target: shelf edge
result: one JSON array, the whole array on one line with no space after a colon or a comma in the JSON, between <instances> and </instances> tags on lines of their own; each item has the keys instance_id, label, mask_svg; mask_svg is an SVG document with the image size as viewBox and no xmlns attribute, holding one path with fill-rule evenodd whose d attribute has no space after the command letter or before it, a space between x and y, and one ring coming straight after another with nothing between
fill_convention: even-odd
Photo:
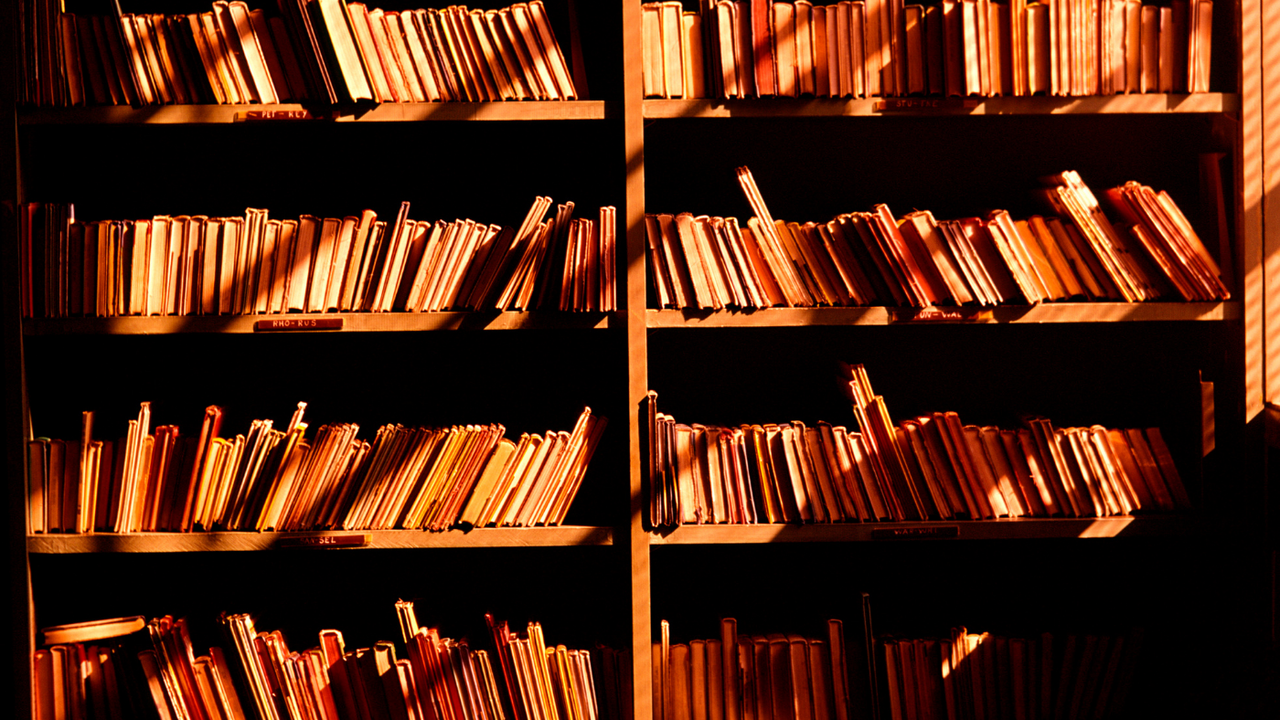
<instances>
[{"instance_id":1,"label":"shelf edge","mask_svg":"<svg viewBox=\"0 0 1280 720\"><path fill-rule=\"evenodd\" d=\"M544 528L482 528L469 531L453 530L438 533L414 530L336 531L294 533L280 532L100 533L80 535L28 535L27 548L31 554L230 552L263 551L299 552L356 549L394 549L604 546L613 544L613 529L608 527L584 526L563 526ZM362 535L366 540L360 545L326 545L317 538L349 538Z\"/></svg>"},{"instance_id":2,"label":"shelf edge","mask_svg":"<svg viewBox=\"0 0 1280 720\"><path fill-rule=\"evenodd\" d=\"M757 525L681 526L666 533L650 533L650 545L763 544L826 542L872 542L962 540L1078 539L1150 536L1168 537L1194 534L1201 524L1194 518L1183 516L1125 516L1100 518L1020 518L972 521L933 521L909 523L861 523L806 525L763 524Z\"/></svg>"},{"instance_id":3,"label":"shelf edge","mask_svg":"<svg viewBox=\"0 0 1280 720\"><path fill-rule=\"evenodd\" d=\"M525 312L324 313L278 314L227 316L122 316L102 318L81 318L29 319L23 320L23 333L28 336L73 334L132 335L195 333L265 333L402 332L468 330L518 330L551 329L590 330L609 328L611 313L567 313L555 311ZM287 320L303 323L316 319L342 320L342 328L336 329L295 327L287 329L255 329L259 321Z\"/></svg>"}]
</instances>

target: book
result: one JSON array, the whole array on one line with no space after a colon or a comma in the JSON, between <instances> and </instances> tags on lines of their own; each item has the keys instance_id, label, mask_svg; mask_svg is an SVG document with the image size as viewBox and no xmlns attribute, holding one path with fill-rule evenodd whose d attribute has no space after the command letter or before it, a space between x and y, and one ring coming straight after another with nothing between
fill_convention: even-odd
<instances>
[{"instance_id":1,"label":"book","mask_svg":"<svg viewBox=\"0 0 1280 720\"><path fill-rule=\"evenodd\" d=\"M39 630L40 645L49 645L83 643L122 637L142 630L147 625L143 616L128 616L45 627Z\"/></svg>"}]
</instances>

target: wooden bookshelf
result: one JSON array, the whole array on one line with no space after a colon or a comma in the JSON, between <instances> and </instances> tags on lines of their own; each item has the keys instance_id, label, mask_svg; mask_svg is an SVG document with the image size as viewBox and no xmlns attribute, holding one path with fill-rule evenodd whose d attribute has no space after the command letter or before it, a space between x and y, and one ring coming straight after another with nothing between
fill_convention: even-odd
<instances>
[{"instance_id":1,"label":"wooden bookshelf","mask_svg":"<svg viewBox=\"0 0 1280 720\"><path fill-rule=\"evenodd\" d=\"M1155 668L1175 672L1137 688L1135 716L1180 710L1211 717L1218 681L1255 660L1265 573L1253 562L1267 517L1251 406L1260 405L1266 349L1259 338L1270 287L1258 281L1263 257L1262 210L1272 198L1255 166L1263 145L1260 59L1244 55L1261 47L1259 4L1218 2L1214 54L1226 67L1211 93L1094 97L657 100L643 98L641 0L623 0L590 12L588 57L606 80L586 102L388 103L332 113L296 104L15 109L15 89L0 83L14 160L5 202L50 198L93 177L112 201L191 185L229 213L249 205L309 211L383 198L391 181L404 183L418 208L440 195L495 192L499 207L519 207L538 192L573 200L579 188L608 197L619 208L617 313L500 312L346 313L203 317L19 318L16 220L5 215L0 283L5 299L9 550L15 610L11 658L26 688L41 602L94 615L95 597L55 597L63 562L163 570L172 565L227 568L243 557L324 577L332 557L383 571L377 591L438 592L441 559L461 586L474 575L495 586L508 567L519 565L526 581L502 600L588 598L609 635L630 644L631 720L654 720L651 645L664 611L722 612L703 601L749 576L788 590L763 600L734 589L747 612L777 621L848 606L847 586L875 586L891 633L908 608L949 624L949 606L1002 608L1025 574L1036 599L1010 611L1014 622L1077 618L1152 627ZM25 443L46 419L30 399L65 389L30 364L57 351L73 356L76 390L97 381L103 397L129 393L189 363L195 380L172 392L195 395L215 376L243 400L269 389L335 398L375 410L411 406L460 412L497 399L530 416L549 398L603 397L610 423L590 481L596 483L582 524L551 528L283 533L234 532L31 535L26 532ZM1033 185L1038 174L1081 166L1160 185L1169 175L1181 191L1198 189L1197 158L1225 156L1227 221L1234 250L1232 300L1208 303L1053 303L925 313L880 307L697 311L648 308L645 212L745 212L731 170L742 163L771 178L765 193L778 218L872 193L959 205L991 186L990 203ZM1194 514L905 523L649 527L643 401L652 388L667 402L677 394L658 384L680 374L680 415L736 423L750 400L783 418L817 416L842 400L792 393L794 377L810 379L861 352L900 372L899 389L926 367L964 399L1012 415L1043 399L1089 421L1173 424L1183 470L1196 472ZM138 168L96 167L93 145L105 138L137 143ZM1187 388L1158 383L1204 371L1198 418L1182 412ZM286 613L302 593L264 586L253 591L272 612ZM290 370L313 359L326 382L299 388ZM1183 632L1190 617L1228 619L1221 634ZM1144 588L1124 582L1149 567L1168 572L1168 584ZM265 199L246 196L220 169L238 165ZM200 173L168 157L174 146L201 152ZM103 347L128 373L95 376ZM32 699L19 691L5 716L32 717ZM526 371L533 356L559 361L560 374ZM328 549L326 538L360 535L359 547ZM360 620L390 638L396 630L389 617ZM449 376L429 372L436 355L450 356ZM583 568L562 559L579 552L601 561ZM303 155L324 158L300 173L290 163ZM471 565L471 557L500 554L504 565ZM404 378L402 398L385 390L387 378ZM458 181L459 168L496 186ZM217 582L200 586L201 599L218 598ZM293 323L290 329L259 329L263 320ZM317 320L341 321L341 328L308 328ZM1089 395L1094 382L1105 382L1106 399ZM2 63L16 68L15 42ZM341 333L361 333L336 350ZM553 580L527 579L545 567Z\"/></svg>"}]
</instances>

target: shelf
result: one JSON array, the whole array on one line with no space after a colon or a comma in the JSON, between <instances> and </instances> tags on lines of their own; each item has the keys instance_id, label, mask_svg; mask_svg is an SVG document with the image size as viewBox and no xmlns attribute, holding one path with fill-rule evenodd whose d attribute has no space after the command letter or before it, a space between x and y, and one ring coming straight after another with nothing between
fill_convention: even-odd
<instances>
[{"instance_id":1,"label":"shelf","mask_svg":"<svg viewBox=\"0 0 1280 720\"><path fill-rule=\"evenodd\" d=\"M914 540L994 540L1099 538L1152 536L1167 537L1193 534L1197 525L1193 519L1182 516L1126 517L1050 519L1029 518L977 521L800 525L764 524L757 525L681 526L667 533L650 535L650 545L762 544L783 543L891 541Z\"/></svg>"},{"instance_id":2,"label":"shelf","mask_svg":"<svg viewBox=\"0 0 1280 720\"><path fill-rule=\"evenodd\" d=\"M923 312L913 309L876 307L840 308L773 308L750 311L647 310L646 323L648 328L836 326L843 325L1010 324L1199 321L1217 321L1237 319L1241 316L1240 302L1166 303L1056 303L1031 306L1002 306L994 308L933 308Z\"/></svg>"},{"instance_id":3,"label":"shelf","mask_svg":"<svg viewBox=\"0 0 1280 720\"><path fill-rule=\"evenodd\" d=\"M266 123L472 121L575 120L600 120L612 115L612 109L603 101L532 101L528 102L436 103L386 103L367 109L342 111L348 113L330 120L326 114L334 112L324 107L309 109L297 104L251 105L174 105L134 108L127 106L108 106L20 110L18 117L19 125L94 124L225 124L241 122Z\"/></svg>"},{"instance_id":4,"label":"shelf","mask_svg":"<svg viewBox=\"0 0 1280 720\"><path fill-rule=\"evenodd\" d=\"M170 316L91 318L27 319L22 325L25 335L82 335L87 334L150 335L188 333L232 334L262 332L401 332L458 330L604 329L610 322L608 313L573 313L553 311L513 312L483 312L365 313L317 313L235 316ZM330 323L341 320L341 328L307 326L318 321ZM287 323L290 327L254 329L261 323Z\"/></svg>"},{"instance_id":5,"label":"shelf","mask_svg":"<svg viewBox=\"0 0 1280 720\"><path fill-rule=\"evenodd\" d=\"M28 552L35 554L224 552L277 550L286 551L302 551L318 549L355 549L338 545L326 546L324 538L364 536L368 542L357 547L364 549L476 548L600 546L612 544L612 529L607 527L564 526L545 528L487 528L468 531L452 530L440 533L412 530L288 533L227 532L36 535L27 537Z\"/></svg>"},{"instance_id":6,"label":"shelf","mask_svg":"<svg viewBox=\"0 0 1280 720\"><path fill-rule=\"evenodd\" d=\"M650 119L734 117L807 117L937 115L1003 115L1221 113L1239 111L1239 95L1225 93L1200 93L1196 94L1141 94L1071 98L1063 97L996 97L992 98L922 97L852 99L781 98L727 100L696 99L690 100L645 100L643 107L644 117Z\"/></svg>"}]
</instances>

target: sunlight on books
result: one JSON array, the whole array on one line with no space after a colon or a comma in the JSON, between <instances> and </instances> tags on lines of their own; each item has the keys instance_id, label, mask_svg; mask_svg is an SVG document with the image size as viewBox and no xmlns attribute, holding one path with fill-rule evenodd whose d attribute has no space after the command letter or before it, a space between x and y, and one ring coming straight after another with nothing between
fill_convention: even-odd
<instances>
[{"instance_id":1,"label":"sunlight on books","mask_svg":"<svg viewBox=\"0 0 1280 720\"><path fill-rule=\"evenodd\" d=\"M1122 533L1127 526L1135 519L1131 516L1124 516L1093 520L1078 536L1082 538L1115 537Z\"/></svg>"}]
</instances>

